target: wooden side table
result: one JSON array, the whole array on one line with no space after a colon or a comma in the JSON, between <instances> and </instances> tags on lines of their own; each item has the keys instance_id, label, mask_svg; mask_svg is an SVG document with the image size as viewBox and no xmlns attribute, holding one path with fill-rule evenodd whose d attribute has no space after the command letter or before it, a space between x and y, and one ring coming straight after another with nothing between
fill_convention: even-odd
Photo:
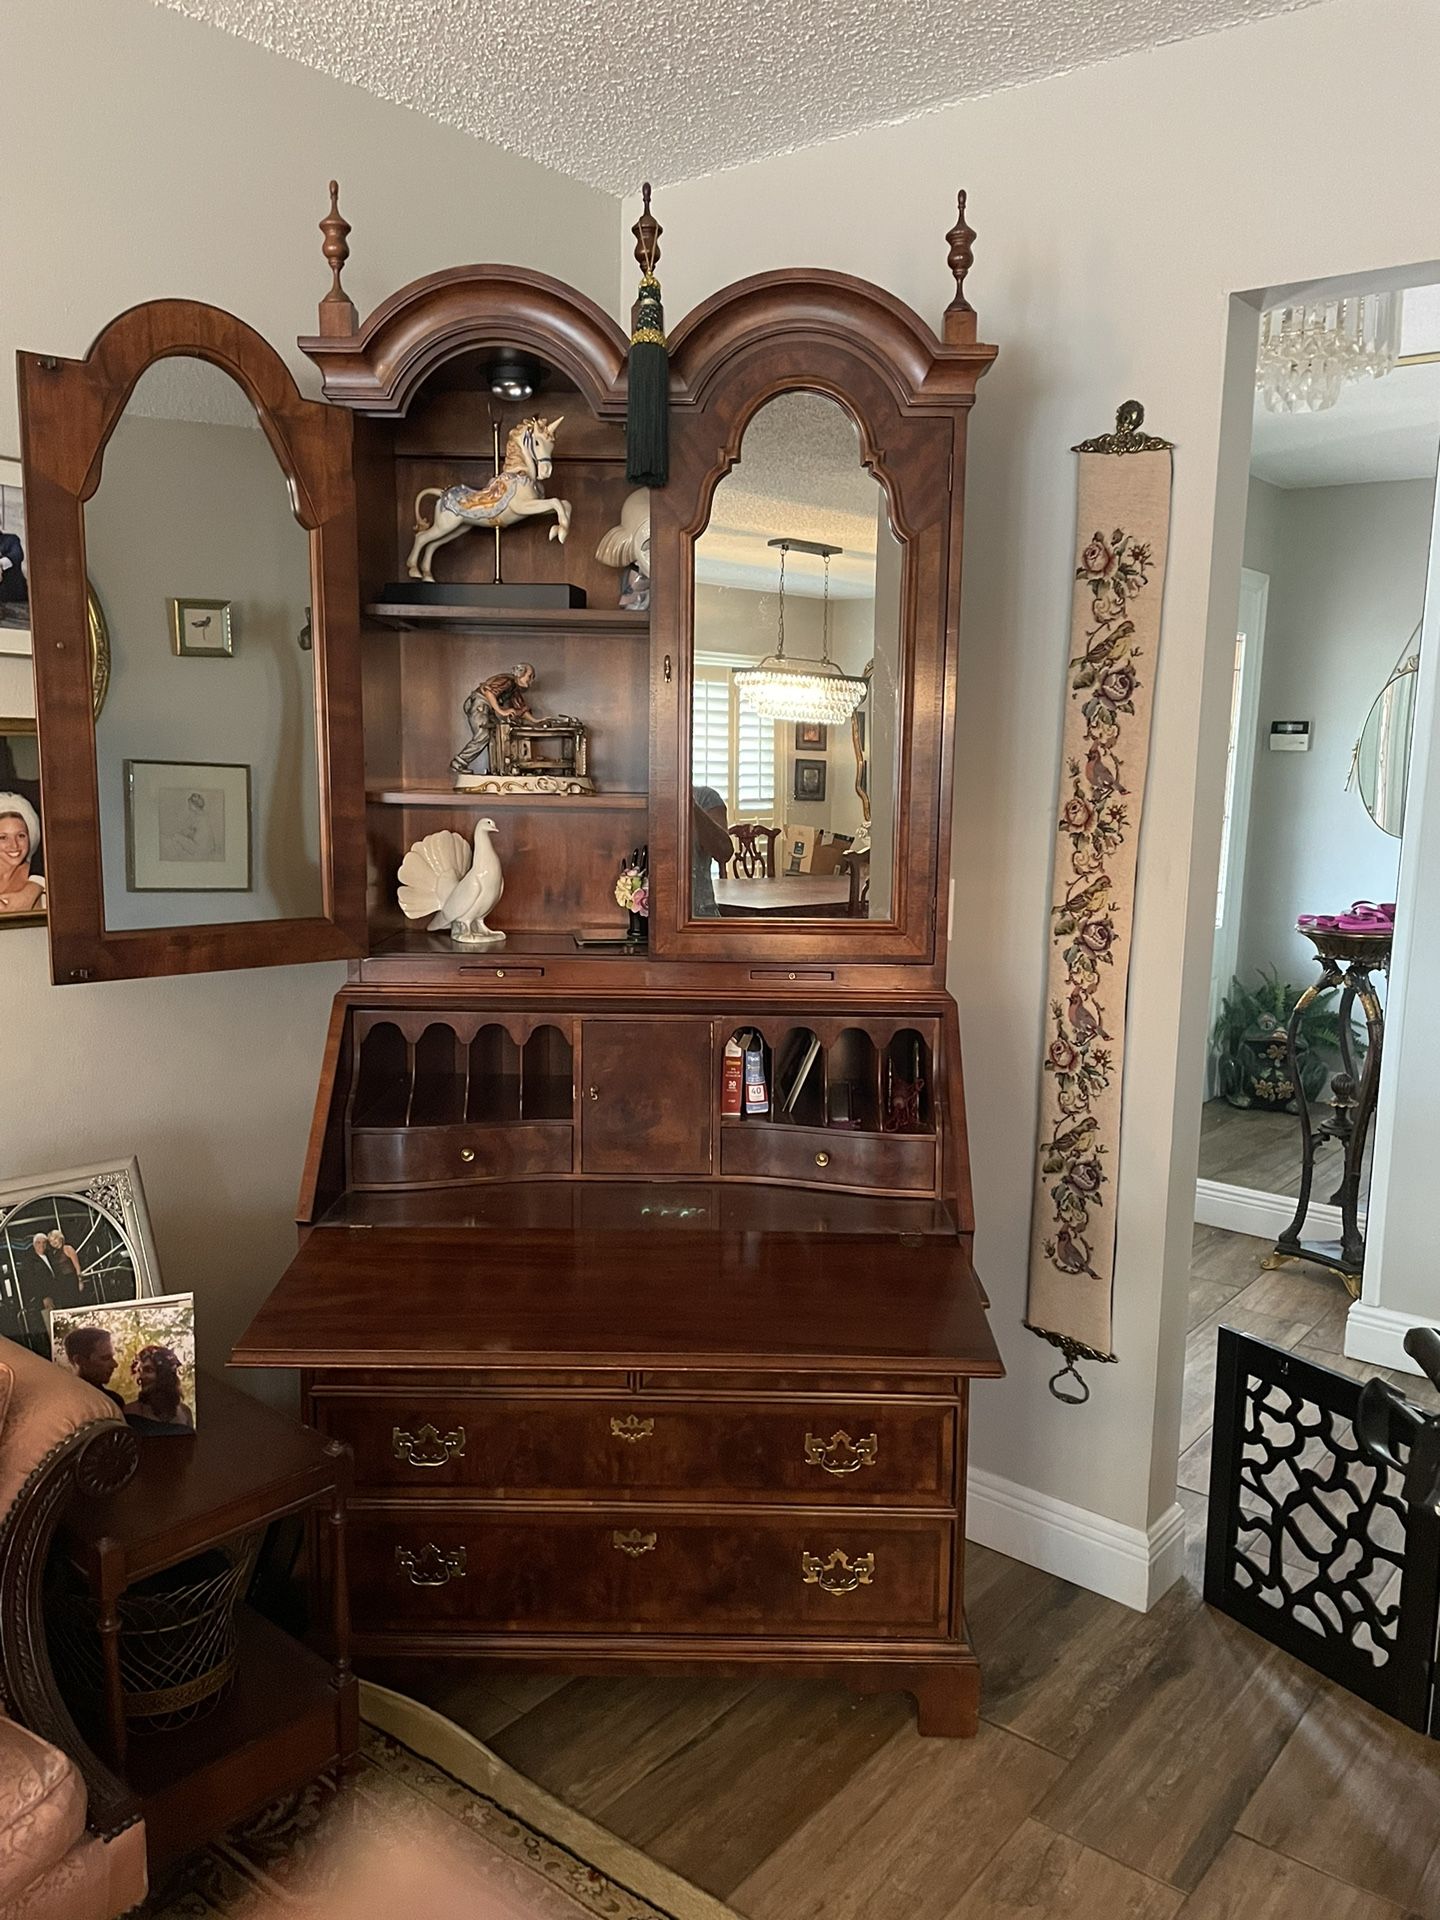
<instances>
[{"instance_id":1,"label":"wooden side table","mask_svg":"<svg viewBox=\"0 0 1440 1920\"><path fill-rule=\"evenodd\" d=\"M351 1478L350 1450L208 1374L199 1381L196 1434L141 1437L139 1471L126 1487L106 1498L71 1508L56 1542L84 1581L96 1605L104 1661L104 1698L94 1713L110 1760L142 1804L152 1874L235 1822L328 1769L353 1762L359 1744L358 1688L350 1667L344 1519ZM238 1669L228 1690L215 1708L177 1729L130 1736L126 1726L120 1664L120 1598L132 1584L204 1551L245 1537L284 1517L305 1511L324 1518L328 1532L333 1645L327 1658L243 1604L238 1611ZM87 1703L71 1700L71 1707L84 1715Z\"/></svg>"}]
</instances>

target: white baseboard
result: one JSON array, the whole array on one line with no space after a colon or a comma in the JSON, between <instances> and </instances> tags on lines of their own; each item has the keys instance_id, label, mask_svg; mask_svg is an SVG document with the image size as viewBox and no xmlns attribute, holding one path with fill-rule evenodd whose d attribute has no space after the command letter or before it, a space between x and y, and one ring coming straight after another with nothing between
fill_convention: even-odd
<instances>
[{"instance_id":1,"label":"white baseboard","mask_svg":"<svg viewBox=\"0 0 1440 1920\"><path fill-rule=\"evenodd\" d=\"M1273 1241L1289 1226L1295 1212L1295 1200L1282 1196L1201 1178L1196 1180L1195 1223ZM1313 1242L1338 1241L1341 1236L1341 1217L1339 1208L1312 1200L1307 1213L1303 1237Z\"/></svg>"},{"instance_id":2,"label":"white baseboard","mask_svg":"<svg viewBox=\"0 0 1440 1920\"><path fill-rule=\"evenodd\" d=\"M1344 1350L1347 1357L1376 1365L1420 1375L1423 1371L1404 1350L1403 1341L1406 1333L1416 1327L1435 1327L1440 1324L1440 1317L1426 1318L1362 1302L1351 1306L1346 1320Z\"/></svg>"},{"instance_id":3,"label":"white baseboard","mask_svg":"<svg viewBox=\"0 0 1440 1920\"><path fill-rule=\"evenodd\" d=\"M1176 1503L1145 1532L981 1470L970 1469L966 1534L976 1542L1143 1612L1148 1610L1182 1574L1185 1548L1185 1513Z\"/></svg>"}]
</instances>

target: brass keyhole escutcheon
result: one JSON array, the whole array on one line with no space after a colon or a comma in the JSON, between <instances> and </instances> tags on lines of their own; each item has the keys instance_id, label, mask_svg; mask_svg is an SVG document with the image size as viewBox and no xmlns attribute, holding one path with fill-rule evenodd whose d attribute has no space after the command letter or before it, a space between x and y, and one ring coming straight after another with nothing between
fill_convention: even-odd
<instances>
[{"instance_id":1,"label":"brass keyhole escutcheon","mask_svg":"<svg viewBox=\"0 0 1440 1920\"><path fill-rule=\"evenodd\" d=\"M397 1546L394 1553L395 1568L414 1586L427 1587L443 1586L454 1580L465 1579L467 1571L467 1551L462 1547L447 1552L432 1542L415 1549Z\"/></svg>"},{"instance_id":2,"label":"brass keyhole escutcheon","mask_svg":"<svg viewBox=\"0 0 1440 1920\"><path fill-rule=\"evenodd\" d=\"M652 1531L643 1531L639 1529L613 1530L611 1543L613 1548L631 1557L636 1558L655 1549L657 1544L657 1534Z\"/></svg>"},{"instance_id":3,"label":"brass keyhole escutcheon","mask_svg":"<svg viewBox=\"0 0 1440 1920\"><path fill-rule=\"evenodd\" d=\"M824 1559L807 1552L801 1555L801 1577L804 1584L817 1585L829 1593L839 1595L855 1591L859 1587L872 1585L875 1572L875 1556L873 1552L861 1554L852 1561L843 1550L837 1549Z\"/></svg>"},{"instance_id":4,"label":"brass keyhole escutcheon","mask_svg":"<svg viewBox=\"0 0 1440 1920\"><path fill-rule=\"evenodd\" d=\"M819 1151L814 1155L815 1166L823 1168L830 1164L830 1156L828 1152L824 1151Z\"/></svg>"},{"instance_id":5,"label":"brass keyhole escutcheon","mask_svg":"<svg viewBox=\"0 0 1440 1920\"><path fill-rule=\"evenodd\" d=\"M878 1456L878 1438L875 1432L854 1441L845 1431L839 1430L828 1440L807 1431L803 1445L803 1457L807 1464L818 1466L831 1475L848 1475L877 1464Z\"/></svg>"},{"instance_id":6,"label":"brass keyhole escutcheon","mask_svg":"<svg viewBox=\"0 0 1440 1920\"><path fill-rule=\"evenodd\" d=\"M598 1088L591 1084L587 1089L587 1096L591 1102L598 1102L600 1097Z\"/></svg>"},{"instance_id":7,"label":"brass keyhole escutcheon","mask_svg":"<svg viewBox=\"0 0 1440 1920\"><path fill-rule=\"evenodd\" d=\"M475 1150L470 1147L463 1147L460 1151L460 1157L462 1162L469 1163L473 1162L475 1158Z\"/></svg>"}]
</instances>

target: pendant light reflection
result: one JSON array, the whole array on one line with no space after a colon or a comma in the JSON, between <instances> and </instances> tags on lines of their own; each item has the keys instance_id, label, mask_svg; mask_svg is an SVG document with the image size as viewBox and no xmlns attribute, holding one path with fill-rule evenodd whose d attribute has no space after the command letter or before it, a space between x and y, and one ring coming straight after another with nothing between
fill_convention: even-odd
<instances>
[{"instance_id":1,"label":"pendant light reflection","mask_svg":"<svg viewBox=\"0 0 1440 1920\"><path fill-rule=\"evenodd\" d=\"M777 538L767 544L780 550L777 650L753 667L735 670L733 678L741 703L762 717L779 722L841 724L851 717L868 695L868 682L845 672L830 658L830 559L844 551L839 547L797 539ZM820 556L824 564L821 658L787 655L785 648L785 594L786 558L791 551Z\"/></svg>"}]
</instances>

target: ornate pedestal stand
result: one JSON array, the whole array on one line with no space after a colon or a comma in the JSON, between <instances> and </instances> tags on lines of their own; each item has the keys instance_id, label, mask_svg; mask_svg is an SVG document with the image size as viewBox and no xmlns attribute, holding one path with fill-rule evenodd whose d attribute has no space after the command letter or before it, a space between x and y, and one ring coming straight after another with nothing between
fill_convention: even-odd
<instances>
[{"instance_id":1,"label":"ornate pedestal stand","mask_svg":"<svg viewBox=\"0 0 1440 1920\"><path fill-rule=\"evenodd\" d=\"M1366 1245L1358 1218L1362 1164L1374 1116L1383 1048L1384 1014L1372 975L1388 975L1391 935L1325 933L1303 927L1299 929L1315 946L1322 973L1297 1002L1287 1027L1287 1066L1298 1109L1302 1143L1302 1170L1295 1215L1264 1264L1269 1269L1300 1258L1339 1273L1352 1297L1358 1299ZM1314 1123L1301 1079L1297 1040L1304 1012L1320 994L1339 991L1338 1013L1342 1067L1331 1079L1329 1117ZM1311 1198L1316 1150L1326 1139L1341 1142L1344 1157L1341 1182L1329 1201L1341 1209L1341 1241L1306 1244L1301 1238ZM1366 1056L1357 1075L1353 1041L1352 1010L1357 998L1365 1018L1367 1038Z\"/></svg>"}]
</instances>

